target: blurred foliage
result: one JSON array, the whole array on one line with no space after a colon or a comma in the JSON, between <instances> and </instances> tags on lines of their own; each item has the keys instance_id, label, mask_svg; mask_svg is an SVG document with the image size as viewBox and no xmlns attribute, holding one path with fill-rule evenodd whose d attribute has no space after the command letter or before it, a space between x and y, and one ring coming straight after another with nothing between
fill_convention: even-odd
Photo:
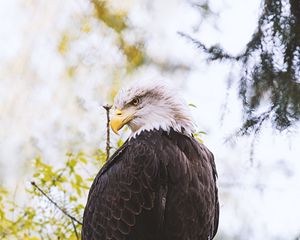
<instances>
[{"instance_id":1,"label":"blurred foliage","mask_svg":"<svg viewBox=\"0 0 300 240\"><path fill-rule=\"evenodd\" d=\"M58 168L46 163L39 157L33 159L33 167L34 171L32 180L35 182L26 188L25 199L27 199L25 206L19 206L6 189L0 188L0 239L22 239L26 240L49 239L80 239L80 231L81 227L80 223L82 220L83 211L89 188L95 175L103 163L105 162L106 156L105 152L99 149L91 157L82 152L76 154L68 153L67 158L62 167ZM64 213L48 199L44 196L46 195L51 199L61 208L67 213L78 220L78 222L74 221ZM44 192L39 191L36 186Z\"/></svg>"},{"instance_id":2,"label":"blurred foliage","mask_svg":"<svg viewBox=\"0 0 300 240\"><path fill-rule=\"evenodd\" d=\"M68 153L64 162L61 167L47 163L41 157L37 157L33 160L32 170L33 168L32 178L26 182L26 191L21 198L26 200L25 204L19 205L15 198L19 194L0 186L0 239L6 240L15 239L33 240L44 239L80 239L81 225L84 207L90 186L96 174L99 170L106 160L106 152L99 148L95 153L90 156L83 152L75 153ZM113 34L117 34L117 46L126 58L126 69L128 73L138 68L144 61L143 44L137 44L134 45L127 42L121 32L128 28L126 21L127 19L127 11L117 12L111 10L106 1L91 0L91 3L94 7L95 13L94 17L107 27L111 29ZM72 43L80 38L82 33L89 34L92 30L91 19L85 16L80 23L80 32L68 30L63 31L61 36L57 44L57 49L58 53L65 57L68 57ZM119 75L120 70L117 68L111 92L109 93L109 97L113 97L117 91ZM71 66L67 66L66 75L70 79L74 77L78 66L73 61ZM114 149L121 146L124 142L120 137L116 143Z\"/></svg>"},{"instance_id":3,"label":"blurred foliage","mask_svg":"<svg viewBox=\"0 0 300 240\"><path fill-rule=\"evenodd\" d=\"M106 154L104 150L99 149L89 157L83 151L76 154L68 153L62 167L56 167L43 161L41 157L37 157L32 161L34 172L32 173L31 186L26 187L26 192L24 198L27 200L25 205L18 205L17 202L9 192L0 186L0 239L6 240L15 239L33 240L50 239L80 239L81 225L84 207L90 186L96 174L99 170L106 160ZM124 144L124 139L120 138L116 141L114 149L118 148ZM199 131L195 134L195 138L202 143L200 136L207 133Z\"/></svg>"},{"instance_id":4,"label":"blurred foliage","mask_svg":"<svg viewBox=\"0 0 300 240\"><path fill-rule=\"evenodd\" d=\"M240 92L248 117L248 119L244 125L246 131L258 127L260 123L266 119L271 119L276 128L283 130L287 128L300 119L300 21L300 5L298 0L278 0L274 1L266 0L264 4L264 8L258 24L258 29L247 46L245 53L241 60L244 66L244 74L241 79ZM270 106L264 113L257 115L255 110L258 110L261 103L267 94L270 102Z\"/></svg>"},{"instance_id":5,"label":"blurred foliage","mask_svg":"<svg viewBox=\"0 0 300 240\"><path fill-rule=\"evenodd\" d=\"M197 131L197 132L193 134L193 135L198 142L203 143L204 143L203 138L202 140L201 135L206 135L207 133L203 131Z\"/></svg>"},{"instance_id":6,"label":"blurred foliage","mask_svg":"<svg viewBox=\"0 0 300 240\"><path fill-rule=\"evenodd\" d=\"M126 56L127 60L127 71L131 71L135 69L141 65L144 61L144 53L141 45L132 45L126 42L121 32L128 27L126 23L127 18L126 15L127 13L123 11L114 12L110 9L108 5L108 1L100 0L91 0L95 8L96 17L103 23L108 27L115 31L119 38L118 45L122 53Z\"/></svg>"},{"instance_id":7,"label":"blurred foliage","mask_svg":"<svg viewBox=\"0 0 300 240\"><path fill-rule=\"evenodd\" d=\"M45 162L41 157L36 157L32 162L32 177L26 182L25 193L21 198L26 199L26 203L19 204L17 199L18 193L14 193L10 190L0 186L0 239L6 240L15 239L33 240L46 239L80 239L81 224L84 206L87 198L89 188L96 174L105 162L106 158L105 150L99 149L95 153L89 155L83 152L73 153L67 153L66 158L60 166ZM126 58L126 71L129 73L135 70L140 66L145 63L145 55L143 42L139 43L128 43L124 37L123 32L130 27L127 21L127 11L116 11L109 8L108 1L96 0L92 0L91 3L94 7L96 19L100 21L106 27L112 30L112 33L117 35L117 46ZM57 44L57 52L66 58L71 48L72 42L78 40L78 36L71 31L66 30L62 34ZM82 19L81 24L79 29L81 33L89 34L92 30L91 20L87 17ZM68 78L74 78L78 67L73 61L71 66L67 66L66 74ZM113 97L118 89L118 82L113 82L113 87L108 97ZM113 149L120 147L124 142L122 137L117 139ZM202 141L199 136L205 133L199 132L195 136L201 143ZM196 6L207 11L207 4ZM116 72L114 81L119 78L119 68ZM68 214L74 218L79 221L74 221ZM28 182L32 182L31 186Z\"/></svg>"},{"instance_id":8,"label":"blurred foliage","mask_svg":"<svg viewBox=\"0 0 300 240\"><path fill-rule=\"evenodd\" d=\"M242 74L240 80L240 96L244 105L246 119L241 130L240 134L248 134L252 132L258 132L265 121L270 119L275 129L284 130L294 125L300 118L300 17L300 5L298 0L265 0L263 6L262 12L259 19L257 29L248 43L244 52L236 57L229 54L221 47L217 45L208 48L202 43L183 33L181 35L188 38L192 41L201 49L208 54L208 60L227 60L242 63ZM262 105L268 103L267 109Z\"/></svg>"},{"instance_id":9,"label":"blurred foliage","mask_svg":"<svg viewBox=\"0 0 300 240\"><path fill-rule=\"evenodd\" d=\"M96 12L96 16L109 27L113 29L118 33L119 33L127 27L126 22L125 24L126 17L126 13L123 12L115 13L110 12L110 10L107 5L107 1L101 0L92 0L93 5L94 4Z\"/></svg>"},{"instance_id":10,"label":"blurred foliage","mask_svg":"<svg viewBox=\"0 0 300 240\"><path fill-rule=\"evenodd\" d=\"M57 167L47 163L40 157L36 157L32 162L32 167L33 171L31 180L31 186L26 187L26 192L24 198L27 200L24 206L19 205L14 197L12 192L0 187L0 239L6 240L15 239L33 240L50 239L68 239L72 240L80 239L82 219L84 207L92 181L101 167L107 161L107 156L106 151L99 149L90 156L83 152L74 153L70 152L66 153L66 158L61 167ZM121 135L113 145L108 138L107 140L109 144L106 148L111 149L117 149L125 143ZM203 141L200 137L207 133L199 131L193 135L201 144ZM127 126L123 132L129 131ZM191 107L195 108L195 104L190 104Z\"/></svg>"},{"instance_id":11,"label":"blurred foliage","mask_svg":"<svg viewBox=\"0 0 300 240\"><path fill-rule=\"evenodd\" d=\"M203 138L202 140L201 136L204 135L208 134L204 131L197 130L193 135L196 140L201 143L204 143ZM187 105L191 108L196 108L198 107L194 104L192 103L190 103Z\"/></svg>"},{"instance_id":12,"label":"blurred foliage","mask_svg":"<svg viewBox=\"0 0 300 240\"><path fill-rule=\"evenodd\" d=\"M60 43L59 41L57 49L59 53L63 55L67 52L69 45L71 38L70 40L70 35L66 33L64 33L61 38Z\"/></svg>"}]
</instances>

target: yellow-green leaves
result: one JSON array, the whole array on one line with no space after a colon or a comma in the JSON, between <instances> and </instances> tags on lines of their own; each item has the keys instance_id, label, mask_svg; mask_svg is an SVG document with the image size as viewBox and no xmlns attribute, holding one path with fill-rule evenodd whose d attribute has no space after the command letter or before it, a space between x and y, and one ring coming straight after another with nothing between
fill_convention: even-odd
<instances>
[{"instance_id":1,"label":"yellow-green leaves","mask_svg":"<svg viewBox=\"0 0 300 240\"><path fill-rule=\"evenodd\" d=\"M102 0L92 0L92 2L94 5L96 13L97 18L99 19L109 27L113 29L117 32L119 33L126 28L126 22L125 24L126 15L124 12L114 13L113 14L107 6L106 1Z\"/></svg>"},{"instance_id":2,"label":"yellow-green leaves","mask_svg":"<svg viewBox=\"0 0 300 240\"><path fill-rule=\"evenodd\" d=\"M120 48L123 52L127 59L127 70L130 71L134 70L134 69L143 64L144 60L144 54L139 46L134 45L130 45L126 43L122 38L120 41Z\"/></svg>"},{"instance_id":3,"label":"yellow-green leaves","mask_svg":"<svg viewBox=\"0 0 300 240\"><path fill-rule=\"evenodd\" d=\"M202 138L199 137L202 135L206 135L206 132L202 131L199 131L194 134L193 135L197 141L199 141L200 143L204 143L203 142Z\"/></svg>"},{"instance_id":4,"label":"yellow-green leaves","mask_svg":"<svg viewBox=\"0 0 300 240\"><path fill-rule=\"evenodd\" d=\"M61 38L57 47L58 52L63 55L66 53L69 47L70 41L71 39L69 34L68 33L64 33Z\"/></svg>"},{"instance_id":5,"label":"yellow-green leaves","mask_svg":"<svg viewBox=\"0 0 300 240\"><path fill-rule=\"evenodd\" d=\"M187 105L190 107L197 108L197 106L195 105L196 104L190 103Z\"/></svg>"},{"instance_id":6,"label":"yellow-green leaves","mask_svg":"<svg viewBox=\"0 0 300 240\"><path fill-rule=\"evenodd\" d=\"M127 13L123 10L113 11L108 7L108 1L100 0L91 0L95 8L96 13L96 17L108 27L114 30L117 35L118 35L119 39L118 43L119 48L126 57L127 61L126 67L127 71L131 72L138 67L144 62L144 53L141 46L137 44L133 45L125 41L122 31L128 27L126 23L126 17Z\"/></svg>"},{"instance_id":7,"label":"yellow-green leaves","mask_svg":"<svg viewBox=\"0 0 300 240\"><path fill-rule=\"evenodd\" d=\"M11 196L5 189L0 187L0 239L26 239L30 240L45 239L79 239L81 228L80 224L76 222L72 223L72 220L61 211L58 206L72 216L81 221L88 192L91 183L106 158L105 152L98 150L98 154L94 156L89 156L83 152L74 153L68 152L65 158L60 161L60 164L55 163L46 163L41 157L37 157L32 161L33 171L31 181L33 182L32 187L27 188L26 202L26 206L18 206L15 202L10 200ZM74 232L74 226L76 227L77 235ZM45 196L46 194L51 200L51 201ZM57 205L53 205L54 201Z\"/></svg>"}]
</instances>

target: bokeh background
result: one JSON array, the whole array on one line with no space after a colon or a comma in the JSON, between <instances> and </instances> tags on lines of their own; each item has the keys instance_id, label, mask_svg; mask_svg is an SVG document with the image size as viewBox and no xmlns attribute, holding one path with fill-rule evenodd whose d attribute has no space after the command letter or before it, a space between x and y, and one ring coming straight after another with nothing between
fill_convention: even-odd
<instances>
[{"instance_id":1,"label":"bokeh background","mask_svg":"<svg viewBox=\"0 0 300 240\"><path fill-rule=\"evenodd\" d=\"M9 193L14 193L14 201L24 207L28 202L23 190L31 180L32 167L31 160L40 155L46 163L55 167L60 165L67 152L84 152L89 154L105 146L106 116L101 106L112 101L119 88L134 80L165 79L171 80L187 101L195 105L191 110L199 129L207 133L200 136L215 156L219 177L218 181L221 207L220 224L217 239L239 239L243 240L262 239L298 239L300 232L300 138L298 126L283 132L278 132L267 122L259 135L233 136L243 123L243 108L238 93L240 66L224 62L207 62L206 57L192 42L177 33L182 32L199 39L208 46L218 44L231 54L238 54L243 50L256 28L261 8L261 0L216 0L212 1L172 0L112 0L108 1L66 0L17 0L0 1L0 183ZM82 197L83 204L86 198L85 193ZM126 139L126 131L122 137ZM116 142L118 137L112 136Z\"/></svg>"}]
</instances>

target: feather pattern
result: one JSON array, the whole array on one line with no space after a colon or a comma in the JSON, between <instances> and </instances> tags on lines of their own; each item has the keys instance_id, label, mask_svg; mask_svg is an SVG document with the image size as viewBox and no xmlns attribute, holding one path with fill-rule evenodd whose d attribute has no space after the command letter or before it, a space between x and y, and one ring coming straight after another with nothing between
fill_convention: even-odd
<instances>
[{"instance_id":1,"label":"feather pattern","mask_svg":"<svg viewBox=\"0 0 300 240\"><path fill-rule=\"evenodd\" d=\"M159 130L143 131L137 136L129 140L110 158L97 175L91 188L84 213L82 235L82 240L181 240L185 239L194 240L202 240L213 239L218 227L219 215L219 207L216 183L217 174L213 155L204 145L199 143L192 137L177 132L171 129L168 133L160 128Z\"/></svg>"}]
</instances>

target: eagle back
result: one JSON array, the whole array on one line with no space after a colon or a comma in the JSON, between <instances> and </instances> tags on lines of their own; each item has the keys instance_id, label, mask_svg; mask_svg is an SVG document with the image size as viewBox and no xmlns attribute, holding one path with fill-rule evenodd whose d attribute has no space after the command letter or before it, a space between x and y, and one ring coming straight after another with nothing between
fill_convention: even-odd
<instances>
[{"instance_id":1,"label":"eagle back","mask_svg":"<svg viewBox=\"0 0 300 240\"><path fill-rule=\"evenodd\" d=\"M125 142L123 146L115 152L99 172L92 185L84 213L82 236L82 240L100 240L104 239L127 240L157 240L162 239L167 240L198 239L212 239L216 232L218 219L218 208L217 189L215 184L216 178L216 171L213 156L205 146L197 142L193 137L184 135L171 130L167 133L161 130L145 131Z\"/></svg>"}]
</instances>

